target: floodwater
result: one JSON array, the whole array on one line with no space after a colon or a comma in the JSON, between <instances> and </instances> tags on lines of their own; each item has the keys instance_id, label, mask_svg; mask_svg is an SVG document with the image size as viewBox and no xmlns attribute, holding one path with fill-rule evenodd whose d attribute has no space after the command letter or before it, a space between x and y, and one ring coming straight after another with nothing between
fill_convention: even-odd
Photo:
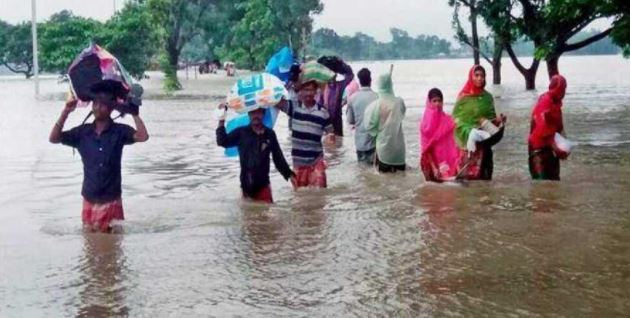
<instances>
[{"instance_id":1,"label":"floodwater","mask_svg":"<svg viewBox=\"0 0 630 318\"><path fill-rule=\"evenodd\" d=\"M570 82L564 108L566 133L579 144L569 160L562 164L562 183L530 182L527 170L526 141L530 110L537 93L523 91L523 81L506 59L503 87L488 87L496 95L497 109L510 117L504 141L495 149L495 181L453 185L426 184L417 168L418 152L417 125L428 89L436 85L444 90L449 110L470 66L470 60L395 61L395 90L406 99L408 110L405 126L410 170L404 174L382 175L356 165L352 135L327 148L329 189L295 192L274 170L272 182L276 204L269 206L240 201L238 161L225 158L215 143L211 97L224 94L230 82L220 76L183 82L190 90L172 98L159 95L157 76L144 84L150 91L141 112L152 135L148 143L127 147L123 159L123 195L126 218L123 235L82 234L80 221L82 172L80 158L69 148L47 143L47 135L62 108L66 86L51 79L42 82L42 99L34 100L30 81L2 78L0 84L0 317L80 316L85 317L327 316L544 317L619 317L630 311L630 126L630 61L615 57L563 57L559 66ZM291 153L284 116L276 126L285 155ZM388 62L352 64L356 69L367 65L377 72L387 70ZM67 128L80 123L88 110L81 109L71 115ZM539 87L547 86L544 67L540 72Z\"/></svg>"}]
</instances>

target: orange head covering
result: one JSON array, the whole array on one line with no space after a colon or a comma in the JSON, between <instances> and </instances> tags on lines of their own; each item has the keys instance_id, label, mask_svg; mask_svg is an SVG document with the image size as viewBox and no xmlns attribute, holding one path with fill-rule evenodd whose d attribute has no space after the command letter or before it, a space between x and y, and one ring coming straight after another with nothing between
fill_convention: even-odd
<instances>
[{"instance_id":1,"label":"orange head covering","mask_svg":"<svg viewBox=\"0 0 630 318\"><path fill-rule=\"evenodd\" d=\"M485 69L480 65L475 65L470 69L467 82L460 92L457 98L461 98L467 96L471 96L480 95L485 89L485 82L483 87L476 87L473 81L474 75L476 71L480 70L486 73Z\"/></svg>"}]
</instances>

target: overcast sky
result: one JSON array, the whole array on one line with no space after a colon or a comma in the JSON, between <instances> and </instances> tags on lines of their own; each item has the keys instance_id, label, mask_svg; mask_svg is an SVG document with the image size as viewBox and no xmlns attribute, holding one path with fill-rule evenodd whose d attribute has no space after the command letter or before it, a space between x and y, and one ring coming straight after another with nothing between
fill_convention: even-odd
<instances>
[{"instance_id":1,"label":"overcast sky","mask_svg":"<svg viewBox=\"0 0 630 318\"><path fill-rule=\"evenodd\" d=\"M370 35L382 41L390 40L389 29L395 27L406 30L413 36L421 34L434 34L452 41L453 35L451 24L452 10L448 5L446 0L322 0L325 7L324 12L320 15L315 17L315 28L324 27L332 28L342 35L351 35L359 31ZM54 13L64 9L69 9L78 15L95 18L104 21L112 15L115 5L120 9L126 0L37 0L38 21L43 21ZM31 19L31 0L0 0L0 19L13 23ZM610 22L603 21L594 25L600 28L605 28Z\"/></svg>"}]
</instances>

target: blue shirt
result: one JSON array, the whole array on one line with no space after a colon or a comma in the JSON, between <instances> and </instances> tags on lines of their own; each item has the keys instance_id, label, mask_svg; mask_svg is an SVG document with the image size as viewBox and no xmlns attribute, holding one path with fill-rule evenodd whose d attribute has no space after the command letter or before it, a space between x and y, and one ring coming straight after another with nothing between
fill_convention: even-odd
<instances>
[{"instance_id":1,"label":"blue shirt","mask_svg":"<svg viewBox=\"0 0 630 318\"><path fill-rule=\"evenodd\" d=\"M109 126L100 135L96 135L94 123L84 124L63 132L61 136L61 143L78 149L82 159L83 164L84 176L81 195L88 201L92 203L106 203L117 199L122 196L121 181L121 162L123 147L134 143L135 130L129 126L111 121Z\"/></svg>"}]
</instances>

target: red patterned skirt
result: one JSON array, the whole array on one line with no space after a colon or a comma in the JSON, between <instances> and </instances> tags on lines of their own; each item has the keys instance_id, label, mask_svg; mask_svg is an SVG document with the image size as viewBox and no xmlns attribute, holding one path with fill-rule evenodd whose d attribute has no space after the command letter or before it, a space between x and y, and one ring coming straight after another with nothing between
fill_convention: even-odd
<instances>
[{"instance_id":1,"label":"red patterned skirt","mask_svg":"<svg viewBox=\"0 0 630 318\"><path fill-rule=\"evenodd\" d=\"M323 159L319 159L313 166L297 167L295 170L297 187L310 187L325 188L327 187L326 168L327 168L326 163Z\"/></svg>"},{"instance_id":2,"label":"red patterned skirt","mask_svg":"<svg viewBox=\"0 0 630 318\"><path fill-rule=\"evenodd\" d=\"M112 221L119 220L124 220L124 214L122 200L123 199L119 198L113 201L105 203L92 203L84 199L82 211L82 219L84 227L87 231L107 232L111 232L112 228Z\"/></svg>"}]
</instances>

